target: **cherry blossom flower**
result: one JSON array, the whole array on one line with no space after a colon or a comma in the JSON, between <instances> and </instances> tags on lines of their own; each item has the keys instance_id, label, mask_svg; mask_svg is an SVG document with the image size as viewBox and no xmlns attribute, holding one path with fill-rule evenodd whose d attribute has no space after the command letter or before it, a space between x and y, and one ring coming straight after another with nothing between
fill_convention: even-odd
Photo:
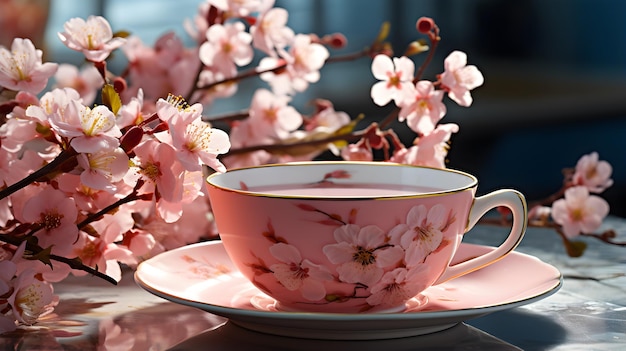
<instances>
[{"instance_id":1,"label":"cherry blossom flower","mask_svg":"<svg viewBox=\"0 0 626 351\"><path fill-rule=\"evenodd\" d=\"M199 51L200 59L205 65L216 67L219 71L226 72L231 72L236 66L243 66L251 62L253 55L253 51L250 44L252 39L251 35L245 31L244 23L238 22L221 25L219 24L212 25L206 32L207 41L200 46Z\"/></svg>"},{"instance_id":2,"label":"cherry blossom flower","mask_svg":"<svg viewBox=\"0 0 626 351\"><path fill-rule=\"evenodd\" d=\"M57 70L59 64L53 63L42 63L42 58L43 52L35 48L34 44L28 39L15 38L12 43L10 51L0 45L0 86L12 90L29 92L33 94L39 93L46 87L48 80Z\"/></svg>"},{"instance_id":3,"label":"cherry blossom flower","mask_svg":"<svg viewBox=\"0 0 626 351\"><path fill-rule=\"evenodd\" d=\"M404 148L394 151L394 155L389 159L393 162L407 164L440 168L445 168L445 158L448 152L448 142L452 134L458 131L458 125L451 123L447 124L440 124L430 133L416 139L415 145L409 148Z\"/></svg>"},{"instance_id":4,"label":"cherry blossom flower","mask_svg":"<svg viewBox=\"0 0 626 351\"><path fill-rule=\"evenodd\" d=\"M424 279L417 279L415 276L423 275L427 273L429 268L428 265L420 265L410 269L401 267L385 273L378 283L371 287L371 295L365 300L369 305L376 306L380 305L395 306L399 305L413 297L428 287L429 282Z\"/></svg>"},{"instance_id":5,"label":"cherry blossom flower","mask_svg":"<svg viewBox=\"0 0 626 351\"><path fill-rule=\"evenodd\" d=\"M133 227L134 221L130 213L121 211L117 211L114 215L105 215L99 220L91 224L96 231L100 234L99 237L94 237L81 232L76 242L73 246L73 254L80 258L83 263L91 267L96 267L101 271L117 281L121 280L121 271L119 263L135 265L137 261L130 250L122 246L115 244L114 241L119 241L124 233ZM74 270L73 274L79 276L87 274L83 271Z\"/></svg>"},{"instance_id":6,"label":"cherry blossom flower","mask_svg":"<svg viewBox=\"0 0 626 351\"><path fill-rule=\"evenodd\" d=\"M97 190L105 190L111 192L117 191L117 187L113 184L123 179L129 168L128 163L129 159L125 152L120 147L112 150L105 149L94 153L86 154L79 154L77 158L79 164L84 170L81 174L80 179L84 185Z\"/></svg>"},{"instance_id":7,"label":"cherry blossom flower","mask_svg":"<svg viewBox=\"0 0 626 351\"><path fill-rule=\"evenodd\" d=\"M404 100L409 99L413 94L413 82L415 67L413 61L406 57L394 57L393 59L386 55L380 54L373 58L371 69L374 77L380 81L374 84L371 89L371 97L376 105L383 106L390 102L393 99L396 105L401 106Z\"/></svg>"},{"instance_id":8,"label":"cherry blossom flower","mask_svg":"<svg viewBox=\"0 0 626 351\"><path fill-rule=\"evenodd\" d=\"M341 156L344 160L357 161L373 161L373 152L366 139L361 139L364 140L354 144L350 144L345 147L341 149Z\"/></svg>"},{"instance_id":9,"label":"cherry blossom flower","mask_svg":"<svg viewBox=\"0 0 626 351\"><path fill-rule=\"evenodd\" d=\"M406 222L397 225L390 231L389 236L399 241L401 245L406 251L405 261L408 267L413 267L422 264L426 258L442 244L444 236L443 234L454 217L452 213L443 204L436 204L429 208L424 205L413 206L406 215Z\"/></svg>"},{"instance_id":10,"label":"cherry blossom flower","mask_svg":"<svg viewBox=\"0 0 626 351\"><path fill-rule=\"evenodd\" d=\"M103 80L97 69L93 66L87 66L80 70L76 66L69 64L60 64L54 77L56 81L55 88L72 88L76 90L82 99L82 102L86 105L92 104L95 100L98 89L102 88Z\"/></svg>"},{"instance_id":11,"label":"cherry blossom flower","mask_svg":"<svg viewBox=\"0 0 626 351\"><path fill-rule=\"evenodd\" d=\"M23 212L23 218L27 223L32 223L41 228L34 234L38 239L38 243L41 247L46 248L52 245L52 252L62 255L67 253L77 238L78 233L78 229L75 223L78 213L73 199L66 196L65 193L55 189L51 186L47 186L38 194L28 199L24 205Z\"/></svg>"},{"instance_id":12,"label":"cherry blossom flower","mask_svg":"<svg viewBox=\"0 0 626 351\"><path fill-rule=\"evenodd\" d=\"M214 6L222 11L230 13L235 16L247 16L254 12L257 12L266 7L273 5L273 0L207 0L208 3Z\"/></svg>"},{"instance_id":13,"label":"cherry blossom flower","mask_svg":"<svg viewBox=\"0 0 626 351\"><path fill-rule=\"evenodd\" d=\"M295 35L292 29L286 26L288 19L288 13L285 9L279 8L271 8L260 14L255 25L250 28L250 32L252 35L253 46L273 57L277 56L275 49L283 49L291 43Z\"/></svg>"},{"instance_id":14,"label":"cherry blossom flower","mask_svg":"<svg viewBox=\"0 0 626 351\"><path fill-rule=\"evenodd\" d=\"M608 162L599 160L598 152L594 152L582 156L577 163L573 177L572 182L577 185L582 185L588 188L591 193L601 193L613 184L613 180L610 178L612 173L612 167Z\"/></svg>"},{"instance_id":15,"label":"cherry blossom flower","mask_svg":"<svg viewBox=\"0 0 626 351\"><path fill-rule=\"evenodd\" d=\"M136 184L137 178L140 177L147 180L142 189L145 192L150 193L158 191L161 197L171 202L180 201L183 195L183 167L176 160L176 153L172 146L168 144L159 142L151 139L147 139L134 148L135 157L132 160L132 166L127 174L125 179L128 184Z\"/></svg>"},{"instance_id":16,"label":"cherry blossom flower","mask_svg":"<svg viewBox=\"0 0 626 351\"><path fill-rule=\"evenodd\" d=\"M348 124L351 120L350 116L346 112L336 111L330 102L326 100L318 99L316 103L317 112L306 121L305 130L310 131L321 131L331 133Z\"/></svg>"},{"instance_id":17,"label":"cherry blossom flower","mask_svg":"<svg viewBox=\"0 0 626 351\"><path fill-rule=\"evenodd\" d=\"M442 101L443 97L443 91L439 90L435 90L433 83L429 81L423 80L416 83L415 88L410 91L414 94L408 97L399 105L401 109L399 113L399 121L407 120L407 125L414 131L419 134L429 134L434 130L438 122L442 119L446 112L446 108Z\"/></svg>"},{"instance_id":18,"label":"cherry blossom flower","mask_svg":"<svg viewBox=\"0 0 626 351\"><path fill-rule=\"evenodd\" d=\"M137 95L132 97L131 100L120 108L116 121L119 128L137 125L144 120L143 110L144 98L143 89L138 89Z\"/></svg>"},{"instance_id":19,"label":"cherry blossom flower","mask_svg":"<svg viewBox=\"0 0 626 351\"><path fill-rule=\"evenodd\" d=\"M67 87L65 88L56 88L43 94L38 104L34 104L28 107L25 111L25 116L32 119L45 126L51 126L50 119L53 114L58 114L57 119L64 119L66 109L72 101L82 101L78 92L72 88Z\"/></svg>"},{"instance_id":20,"label":"cherry blossom flower","mask_svg":"<svg viewBox=\"0 0 626 351\"><path fill-rule=\"evenodd\" d=\"M18 275L14 282L13 293L8 297L7 302L11 305L12 309L13 315L18 322L28 325L33 325L39 317L51 312L53 308L58 302L58 298L53 293L53 288L48 282L37 279L33 270L27 270Z\"/></svg>"},{"instance_id":21,"label":"cherry blossom flower","mask_svg":"<svg viewBox=\"0 0 626 351\"><path fill-rule=\"evenodd\" d=\"M73 18L67 21L64 25L65 32L59 32L58 36L63 43L70 49L82 52L87 60L95 62L105 61L112 51L122 46L126 40L119 37L113 37L113 33L109 23L104 17L98 16L89 16L86 21L81 18Z\"/></svg>"},{"instance_id":22,"label":"cherry blossom flower","mask_svg":"<svg viewBox=\"0 0 626 351\"><path fill-rule=\"evenodd\" d=\"M259 134L266 136L267 140L274 140L277 138L284 138L288 136L290 132L301 126L303 119L299 112L294 107L287 105L290 99L286 96L278 96L265 89L258 89L253 96L249 112L250 122Z\"/></svg>"},{"instance_id":23,"label":"cherry blossom flower","mask_svg":"<svg viewBox=\"0 0 626 351\"><path fill-rule=\"evenodd\" d=\"M103 208L116 201L116 196L123 196L127 195L131 192L131 188L127 186L124 188L121 183L116 183L116 191L113 193L103 190L95 189L88 186L81 182L81 175L68 173L63 173L56 178L58 185L58 189L64 192L68 197L72 197L75 201L77 207L80 211L95 212L102 208Z\"/></svg>"},{"instance_id":24,"label":"cherry blossom flower","mask_svg":"<svg viewBox=\"0 0 626 351\"><path fill-rule=\"evenodd\" d=\"M139 256L144 255L150 256L163 251L170 250L189 244L196 242L202 238L209 238L217 235L214 225L210 217L210 207L205 195L201 195L196 197L193 201L183 203L182 214L177 220L169 222L165 221L162 216L156 213L152 213L144 218L139 223L140 230L135 230L135 234L126 238L124 243L134 254Z\"/></svg>"},{"instance_id":25,"label":"cherry blossom flower","mask_svg":"<svg viewBox=\"0 0 626 351\"><path fill-rule=\"evenodd\" d=\"M278 243L270 247L270 253L277 259L282 262L271 265L270 268L278 281L287 289L291 291L300 290L304 298L311 301L317 301L323 299L326 295L326 290L323 282L333 280L332 274L323 267L313 263L307 259L303 259L298 249L292 245L282 243Z\"/></svg>"},{"instance_id":26,"label":"cherry blossom flower","mask_svg":"<svg viewBox=\"0 0 626 351\"><path fill-rule=\"evenodd\" d=\"M330 244L323 247L323 252L333 264L340 264L337 268L340 280L350 283L361 283L370 286L378 282L383 275L384 269L397 263L403 258L403 251L400 247L390 245L385 241L386 235L379 227L372 225L362 227L352 224L348 224L337 228L334 232L334 237L337 242L336 244Z\"/></svg>"},{"instance_id":27,"label":"cherry blossom flower","mask_svg":"<svg viewBox=\"0 0 626 351\"><path fill-rule=\"evenodd\" d=\"M467 107L471 105L472 101L470 90L480 86L485 82L482 73L473 65L467 65L467 56L464 52L458 51L453 51L444 61L445 70L440 77L443 88L448 91L448 96L458 104Z\"/></svg>"},{"instance_id":28,"label":"cherry blossom flower","mask_svg":"<svg viewBox=\"0 0 626 351\"><path fill-rule=\"evenodd\" d=\"M98 105L92 109L74 100L69 103L63 116L54 113L50 117L51 126L61 135L72 139L70 143L76 152L83 153L93 153L104 150L112 150L119 146L119 138L122 134L116 123L116 117L105 105Z\"/></svg>"},{"instance_id":29,"label":"cherry blossom flower","mask_svg":"<svg viewBox=\"0 0 626 351\"><path fill-rule=\"evenodd\" d=\"M564 233L568 238L572 238L582 233L588 234L592 233L600 227L604 218L609 214L609 206L605 199L598 196L589 194L589 190L583 186L576 186L567 189L564 194L564 198L557 200L552 204L552 216L555 222L561 225Z\"/></svg>"},{"instance_id":30,"label":"cherry blossom flower","mask_svg":"<svg viewBox=\"0 0 626 351\"><path fill-rule=\"evenodd\" d=\"M200 171L203 164L207 165L217 171L222 172L226 171L224 165L217 159L217 155L227 153L230 147L230 143L228 134L222 130L213 128L207 123L198 118L192 121L187 121L179 115L179 117L170 119L168 122L172 145L177 150L176 157L188 171Z\"/></svg>"},{"instance_id":31,"label":"cherry blossom flower","mask_svg":"<svg viewBox=\"0 0 626 351\"><path fill-rule=\"evenodd\" d=\"M286 94L291 96L295 92L301 92L307 89L310 83L314 83L318 81L320 77L319 71L323 66L326 60L330 56L328 50L320 44L316 43L312 43L310 36L301 34L294 36L294 40L289 50L279 50L280 59L269 57L264 58L259 62L258 71L266 71L286 63L286 68L279 73L268 71L260 74L261 79L269 82L274 92L279 95Z\"/></svg>"}]
</instances>

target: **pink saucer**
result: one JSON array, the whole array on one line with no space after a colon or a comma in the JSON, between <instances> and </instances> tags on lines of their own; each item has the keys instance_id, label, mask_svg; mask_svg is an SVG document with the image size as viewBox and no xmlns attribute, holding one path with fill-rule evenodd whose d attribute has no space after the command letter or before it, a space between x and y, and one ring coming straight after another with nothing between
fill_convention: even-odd
<instances>
[{"instance_id":1,"label":"pink saucer","mask_svg":"<svg viewBox=\"0 0 626 351\"><path fill-rule=\"evenodd\" d=\"M532 256L516 252L511 253L498 262L469 274L425 290L426 303L409 302L405 311L396 313L374 313L352 314L293 312L276 310L274 301L265 295L244 278L234 267L220 241L211 241L187 246L160 254L140 264L135 273L135 280L142 288L155 295L176 303L194 307L228 318L233 323L249 329L276 335L322 339L385 339L421 335L447 329L461 322L487 314L528 304L552 295L562 286L561 273L554 267ZM462 243L455 257L456 263L495 249L487 246Z\"/></svg>"}]
</instances>

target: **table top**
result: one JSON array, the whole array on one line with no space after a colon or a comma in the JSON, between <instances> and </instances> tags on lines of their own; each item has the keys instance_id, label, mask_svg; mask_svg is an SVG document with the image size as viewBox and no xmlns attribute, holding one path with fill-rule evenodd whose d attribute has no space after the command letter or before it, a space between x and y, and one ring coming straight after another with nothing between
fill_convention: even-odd
<instances>
[{"instance_id":1,"label":"table top","mask_svg":"<svg viewBox=\"0 0 626 351\"><path fill-rule=\"evenodd\" d=\"M563 275L563 286L558 292L542 300L519 307L468 320L442 332L419 336L385 340L364 340L360 341L300 339L270 335L244 329L221 317L190 307L176 304L155 296L138 287L134 281L132 271L126 271L119 285L115 287L95 277L72 277L53 286L61 301L55 312L36 325L0 336L0 349L41 350L225 350L337 350L341 349L376 350L417 350L422 349L453 350L623 350L626 344L626 248L606 244L592 238L583 238L589 246L583 258L571 258L566 255L560 238L555 232L545 229L529 228L517 251L532 255L558 268ZM466 235L465 241L486 245L498 245L507 233L505 228L480 224ZM616 229L620 240L626 242L626 220L613 217L606 221L605 227Z\"/></svg>"}]
</instances>

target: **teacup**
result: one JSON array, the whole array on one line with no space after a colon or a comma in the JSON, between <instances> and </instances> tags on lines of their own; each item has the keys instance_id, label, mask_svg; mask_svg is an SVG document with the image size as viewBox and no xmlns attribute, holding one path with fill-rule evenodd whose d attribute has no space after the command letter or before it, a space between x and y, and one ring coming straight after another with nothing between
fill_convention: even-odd
<instances>
[{"instance_id":1,"label":"teacup","mask_svg":"<svg viewBox=\"0 0 626 351\"><path fill-rule=\"evenodd\" d=\"M394 312L425 302L423 291L430 287L479 269L497 261L513 250L521 240L526 230L527 210L524 195L508 188L477 197L476 193L478 181L475 176L456 170L430 168L382 162L312 161L270 165L230 170L223 174L215 173L207 178L209 195L217 229L227 253L241 273L260 290L273 299L277 310L343 313ZM506 240L498 247L484 255L451 266L451 262L465 234L490 210L502 206L509 207L513 220L511 230Z\"/></svg>"}]
</instances>

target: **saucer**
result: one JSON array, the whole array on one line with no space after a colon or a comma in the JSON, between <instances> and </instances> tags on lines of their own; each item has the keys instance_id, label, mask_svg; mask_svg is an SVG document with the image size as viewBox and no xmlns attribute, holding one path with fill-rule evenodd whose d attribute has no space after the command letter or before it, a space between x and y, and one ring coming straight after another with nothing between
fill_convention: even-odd
<instances>
[{"instance_id":1,"label":"saucer","mask_svg":"<svg viewBox=\"0 0 626 351\"><path fill-rule=\"evenodd\" d=\"M466 275L429 288L423 293L427 298L427 304L421 305L408 303L405 311L394 313L372 313L352 314L279 311L275 309L275 303L243 277L234 266L220 241L210 241L191 245L165 252L143 262L137 267L134 278L142 288L155 295L176 303L193 307L227 318L233 323L245 328L265 333L284 336L334 340L388 339L428 334L447 329L466 320L528 304L543 299L558 291L562 284L562 276L556 268L530 255L512 252L496 263ZM461 244L454 259L455 263L460 262L495 249L493 247L470 244Z\"/></svg>"}]
</instances>

